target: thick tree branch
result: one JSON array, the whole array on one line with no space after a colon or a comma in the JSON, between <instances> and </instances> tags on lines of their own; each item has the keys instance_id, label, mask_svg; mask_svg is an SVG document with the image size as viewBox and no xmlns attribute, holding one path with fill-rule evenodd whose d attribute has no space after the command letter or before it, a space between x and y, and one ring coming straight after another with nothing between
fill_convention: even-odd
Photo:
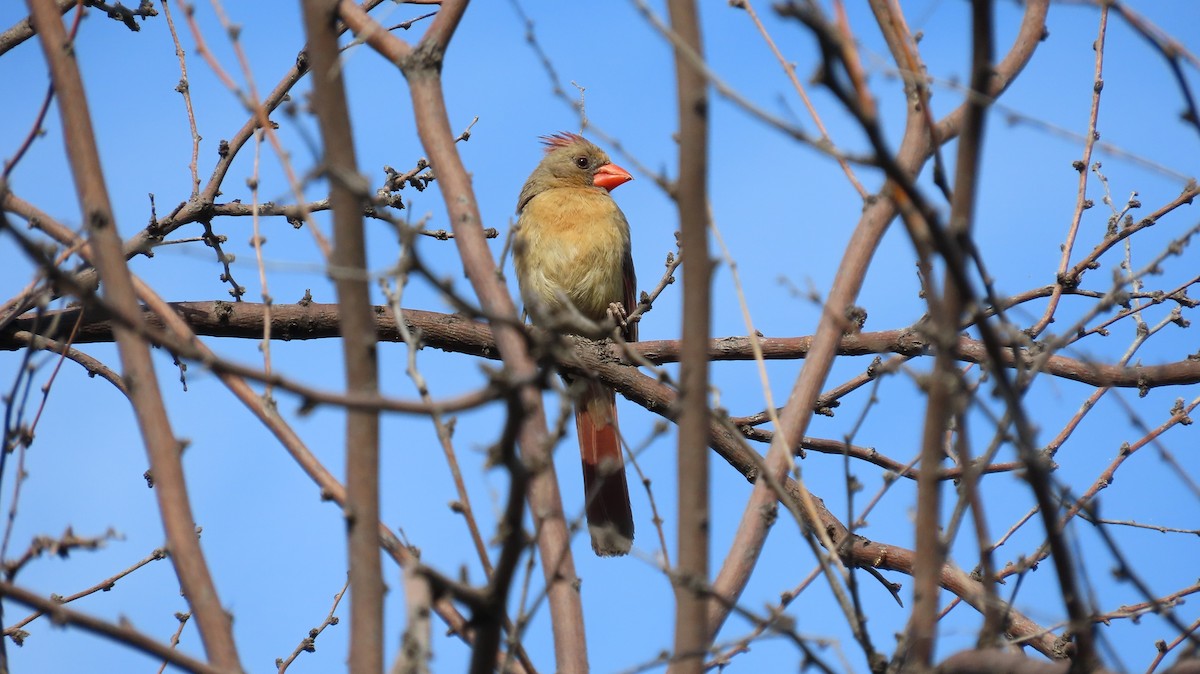
<instances>
[{"instance_id":1,"label":"thick tree branch","mask_svg":"<svg viewBox=\"0 0 1200 674\"><path fill-rule=\"evenodd\" d=\"M705 654L713 636L707 625L706 607L709 572L710 487L707 442L709 420L707 343L710 335L712 263L708 249L708 105L707 81L704 73L689 60L684 49L704 60L698 9L694 0L670 0L668 5L672 29L681 42L674 52L679 122L679 175L675 191L680 223L681 254L683 259L683 301L677 462L678 508L678 551L674 582L676 606L675 617L674 658L668 672L699 673L704 670Z\"/></svg>"},{"instance_id":2,"label":"thick tree branch","mask_svg":"<svg viewBox=\"0 0 1200 674\"><path fill-rule=\"evenodd\" d=\"M362 212L370 197L368 184L358 171L335 25L337 0L303 0L303 6L314 92L313 105L317 115L323 142L323 172L330 185L330 200L333 210L334 246L330 262L339 301L339 322L347 392L377 395L379 390L378 369L366 254L366 240ZM361 408L347 410L345 423L346 481L347 500L344 510L347 532L351 613L350 622L349 669L352 674L381 674L383 670L383 584L378 535L380 526L379 475L380 410Z\"/></svg>"},{"instance_id":3,"label":"thick tree branch","mask_svg":"<svg viewBox=\"0 0 1200 674\"><path fill-rule=\"evenodd\" d=\"M1154 365L1124 366L1056 355L1046 360L1039 372L1089 385L1145 390L1200 383L1200 358L1187 357L1179 361ZM28 332L49 339L65 340L80 311L85 314L72 344L113 342L113 323L104 311L94 307L46 311L40 319L32 315L19 317L0 330L0 351L25 348L28 338L16 338L17 332ZM404 317L409 329L420 332L423 345L441 350L493 359L500 358L489 326L458 315L405 308ZM199 336L262 339L265 306L249 302L203 301L169 303L170 308ZM337 304L307 303L272 305L272 335L282 341L327 339L339 336ZM913 357L930 355L930 341L913 328L842 335L832 346L839 356L861 356L890 353ZM622 361L621 352L627 348L653 364L678 363L682 347L679 340L654 340L606 347L611 358ZM766 360L791 360L811 357L815 336L758 338ZM748 338L733 336L710 339L706 356L712 361L743 361L755 358ZM991 362L982 341L961 335L956 349L960 362L982 364ZM390 342L404 342L393 317L386 307L374 308L378 340ZM1001 362L1007 368L1028 367L1037 355L1017 345L1006 345ZM149 329L161 329L164 321L153 311L143 310L142 320ZM288 379L262 380L287 388ZM361 404L378 404L377 400L363 397ZM421 413L420 402L410 410L394 410ZM313 400L335 404L337 397Z\"/></svg>"}]
</instances>

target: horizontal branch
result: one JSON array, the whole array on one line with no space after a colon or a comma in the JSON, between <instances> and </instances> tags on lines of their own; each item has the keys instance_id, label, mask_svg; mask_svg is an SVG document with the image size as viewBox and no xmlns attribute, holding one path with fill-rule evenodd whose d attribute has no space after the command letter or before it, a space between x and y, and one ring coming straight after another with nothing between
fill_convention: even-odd
<instances>
[{"instance_id":1,"label":"horizontal branch","mask_svg":"<svg viewBox=\"0 0 1200 674\"><path fill-rule=\"evenodd\" d=\"M1191 358L1159 365L1120 366L1055 355L1040 368L1042 373L1096 386L1146 389L1200 383L1200 359ZM453 314L404 309L409 329L420 333L422 344L445 351L495 359L499 356L487 325ZM206 302L178 302L170 304L198 335L261 340L266 307L259 303L210 301ZM336 304L303 303L271 306L271 336L283 341L338 338L338 314ZM909 356L926 356L930 344L916 329L906 328L842 336L837 355L856 356L891 353ZM28 346L28 337L16 338L16 332L24 331L52 339L65 339L63 332L73 325L81 309L71 308L13 320L0 334L0 350L15 350ZM805 359L812 346L812 337L758 338L764 358L771 360ZM708 347L709 358L714 361L752 360L754 356L748 337L713 338ZM86 311L73 344L112 342L112 323L100 312ZM650 362L658 364L678 362L680 344L679 340L656 340L625 345ZM962 336L957 347L960 361L986 365L988 359L983 342ZM403 342L393 316L386 307L374 308L380 341ZM1004 350L1005 367L1029 367L1031 356L1025 348ZM145 318L150 327L162 327L161 320L148 311ZM613 358L622 361L617 345L608 347Z\"/></svg>"}]
</instances>

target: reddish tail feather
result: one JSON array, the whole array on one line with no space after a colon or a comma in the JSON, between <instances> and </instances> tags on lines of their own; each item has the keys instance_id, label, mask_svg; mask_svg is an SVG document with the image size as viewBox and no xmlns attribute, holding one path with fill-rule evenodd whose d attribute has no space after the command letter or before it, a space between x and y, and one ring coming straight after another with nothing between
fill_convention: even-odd
<instances>
[{"instance_id":1,"label":"reddish tail feather","mask_svg":"<svg viewBox=\"0 0 1200 674\"><path fill-rule=\"evenodd\" d=\"M576 403L575 415L583 468L583 480L586 498L586 513L593 549L598 556L611 556L624 555L630 551L634 534L634 525L616 416L615 393L597 382L586 382L584 391Z\"/></svg>"}]
</instances>

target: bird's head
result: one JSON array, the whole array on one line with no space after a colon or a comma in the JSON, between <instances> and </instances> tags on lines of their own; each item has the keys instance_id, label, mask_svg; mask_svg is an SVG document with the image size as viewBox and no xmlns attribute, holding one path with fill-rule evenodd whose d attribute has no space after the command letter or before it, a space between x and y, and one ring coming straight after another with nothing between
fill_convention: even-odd
<instances>
[{"instance_id":1,"label":"bird's head","mask_svg":"<svg viewBox=\"0 0 1200 674\"><path fill-rule=\"evenodd\" d=\"M606 153L594 144L579 135L566 132L543 137L543 141L546 146L546 155L537 170L545 170L548 178L562 186L580 186L595 185L609 191L633 179L630 173L612 162Z\"/></svg>"}]
</instances>

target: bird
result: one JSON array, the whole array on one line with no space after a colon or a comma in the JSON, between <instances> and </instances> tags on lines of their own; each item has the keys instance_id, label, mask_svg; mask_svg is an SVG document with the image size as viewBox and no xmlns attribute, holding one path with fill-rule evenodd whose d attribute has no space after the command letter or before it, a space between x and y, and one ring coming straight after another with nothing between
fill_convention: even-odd
<instances>
[{"instance_id":1,"label":"bird","mask_svg":"<svg viewBox=\"0 0 1200 674\"><path fill-rule=\"evenodd\" d=\"M587 332L570 318L580 316L601 325L615 309L621 321L623 338L631 342L637 340L637 322L624 320L624 311L631 311L635 305L636 280L631 251L631 236L628 221L609 193L634 177L612 161L604 151L578 134L564 132L542 137L546 154L528 178L519 195L513 249L514 266L526 312L535 326L576 334ZM581 456L588 528L594 553L603 557L625 555L632 549L634 526L618 426L614 391L592 378L573 382L564 377L574 397L575 418Z\"/></svg>"}]
</instances>

